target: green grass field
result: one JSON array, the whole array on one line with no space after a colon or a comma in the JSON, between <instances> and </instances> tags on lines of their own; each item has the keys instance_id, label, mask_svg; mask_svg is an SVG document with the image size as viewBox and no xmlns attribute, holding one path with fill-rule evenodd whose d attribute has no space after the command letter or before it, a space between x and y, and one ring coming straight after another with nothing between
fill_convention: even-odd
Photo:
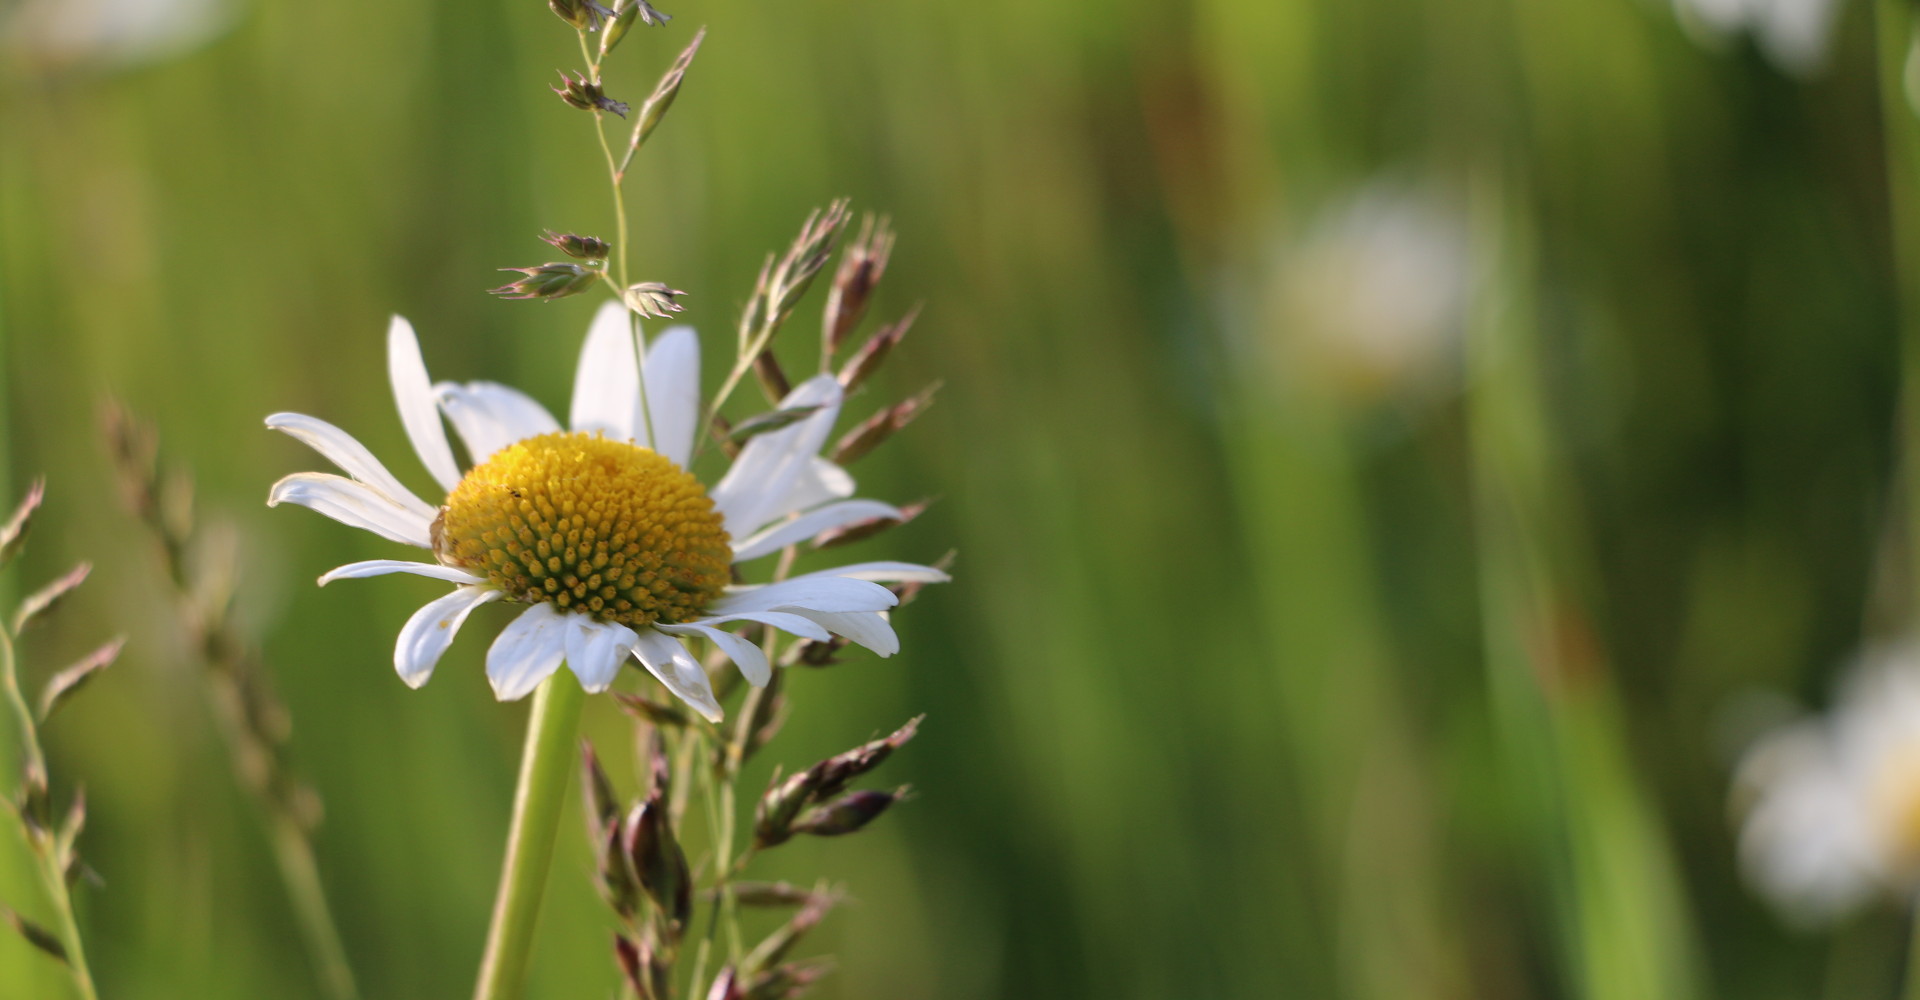
<instances>
[{"instance_id":1,"label":"green grass field","mask_svg":"<svg viewBox=\"0 0 1920 1000\"><path fill-rule=\"evenodd\" d=\"M1889 901L1818 934L1792 930L1741 878L1728 788L1740 752L1782 698L1817 707L1860 645L1904 630L1896 285L1869 4L1843 4L1821 72L1783 73L1742 35L1691 34L1660 0L1225 0L1011 3L686 0L666 27L635 30L610 63L636 102L699 25L710 32L683 91L629 181L637 272L675 286L718 358L763 257L834 196L891 216L901 237L876 310L925 312L855 415L945 380L933 410L860 468L864 496L935 502L925 517L848 553L927 562L956 549L955 578L898 616L904 653L794 676L795 709L775 756L802 764L928 713L921 736L886 767L917 796L856 839L805 841L768 860L767 875L842 880L853 898L805 946L839 960L822 998L1891 999L1902 976L1906 915ZM440 585L403 576L314 588L319 572L391 547L305 511L264 508L269 484L316 462L260 421L278 409L318 414L350 430L420 487L383 375L387 314L411 318L436 377L513 382L560 409L595 295L545 305L494 300L499 267L547 260L541 229L604 230L610 210L592 129L546 87L580 59L569 31L533 0L245 4L209 35L142 56L0 36L0 481L6 501L44 474L49 504L7 586L13 596L88 558L89 585L20 651L33 682L113 633L129 637L122 659L46 728L58 796L85 782L91 819L81 845L105 884L81 891L81 921L106 998L319 998L251 801L236 786L154 545L119 500L98 419L109 395L158 425L163 461L190 472L203 516L239 533L239 609L292 716L292 760L325 801L318 860L367 998L461 997L480 960L526 706L494 702L479 663L506 612L484 608L422 691L399 684L388 663L395 630ZM569 808L533 967L533 998L617 996L585 838ZM0 998L65 998L60 967L12 937L0 937ZM12 830L0 831L0 900L37 919L45 911ZM604 699L588 706L588 729L627 781L628 724ZM810 357L815 297L779 349Z\"/></svg>"}]
</instances>

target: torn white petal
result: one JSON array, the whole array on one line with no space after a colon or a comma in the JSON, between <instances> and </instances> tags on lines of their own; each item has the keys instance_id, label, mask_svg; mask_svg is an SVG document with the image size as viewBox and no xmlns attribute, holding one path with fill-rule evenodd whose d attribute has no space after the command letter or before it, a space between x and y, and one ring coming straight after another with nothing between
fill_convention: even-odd
<instances>
[{"instance_id":1,"label":"torn white petal","mask_svg":"<svg viewBox=\"0 0 1920 1000\"><path fill-rule=\"evenodd\" d=\"M486 668L488 677L498 700L509 701L524 697L558 669L565 657L566 645L563 620L550 603L536 603L516 618L503 630L489 649Z\"/></svg>"},{"instance_id":2,"label":"torn white petal","mask_svg":"<svg viewBox=\"0 0 1920 1000\"><path fill-rule=\"evenodd\" d=\"M502 598L502 592L491 588L464 586L419 608L401 629L395 646L394 664L401 679L410 687L419 688L429 679L439 659L450 645L464 621L475 607Z\"/></svg>"},{"instance_id":3,"label":"torn white petal","mask_svg":"<svg viewBox=\"0 0 1920 1000\"><path fill-rule=\"evenodd\" d=\"M713 722L722 721L724 714L714 695L706 672L678 639L651 628L639 629L633 655L675 695Z\"/></svg>"},{"instance_id":4,"label":"torn white petal","mask_svg":"<svg viewBox=\"0 0 1920 1000\"><path fill-rule=\"evenodd\" d=\"M755 643L730 631L696 623L656 626L658 630L673 635L700 635L712 641L735 663L749 683L756 687L763 687L771 680L771 667L763 650Z\"/></svg>"}]
</instances>

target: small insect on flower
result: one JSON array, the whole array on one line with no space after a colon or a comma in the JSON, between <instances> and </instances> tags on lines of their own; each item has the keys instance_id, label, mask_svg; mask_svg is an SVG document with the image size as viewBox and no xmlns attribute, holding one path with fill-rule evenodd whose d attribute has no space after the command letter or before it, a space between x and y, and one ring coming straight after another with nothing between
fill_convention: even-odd
<instances>
[{"instance_id":1,"label":"small insect on flower","mask_svg":"<svg viewBox=\"0 0 1920 1000\"><path fill-rule=\"evenodd\" d=\"M270 415L266 425L308 443L349 475L292 474L273 486L268 504L294 503L432 555L432 561L373 560L337 567L319 582L406 572L455 584L455 590L422 606L401 629L393 663L409 686L424 685L470 612L496 600L526 606L491 645L485 669L499 699L518 700L566 663L588 691L605 691L626 659L633 657L673 693L713 721L722 716L706 672L681 640L707 638L757 687L770 681L772 668L762 648L724 627L737 621L768 625L819 642L837 634L887 657L899 643L885 612L899 600L882 582L945 582L945 571L896 561L847 565L758 586L733 584L733 568L837 527L904 514L890 503L851 498L855 483L845 470L820 456L839 413L843 390L830 374L796 386L781 408L816 407L806 418L748 440L726 474L710 488L687 471L701 417L698 339L690 327L671 327L646 348L641 366L626 307L608 302L594 319L581 353L567 429L534 399L496 383L430 383L413 329L396 316L388 332L389 376L408 437L446 497L438 506L419 499L351 435L317 418L291 413ZM451 422L474 462L461 470L441 419Z\"/></svg>"},{"instance_id":2,"label":"small insect on flower","mask_svg":"<svg viewBox=\"0 0 1920 1000\"><path fill-rule=\"evenodd\" d=\"M1805 924L1823 924L1850 912L1878 894L1909 900L1920 885L1920 648L1911 642L1871 651L1846 680L1828 717L1797 721L1768 734L1749 750L1739 768L1735 796L1745 808L1739 846L1748 877L1792 919Z\"/></svg>"}]
</instances>

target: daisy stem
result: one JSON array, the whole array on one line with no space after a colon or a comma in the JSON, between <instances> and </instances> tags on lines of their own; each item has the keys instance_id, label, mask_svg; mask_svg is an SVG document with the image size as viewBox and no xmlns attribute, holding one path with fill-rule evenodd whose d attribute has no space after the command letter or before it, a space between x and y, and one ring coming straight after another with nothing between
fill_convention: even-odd
<instances>
[{"instance_id":1,"label":"daisy stem","mask_svg":"<svg viewBox=\"0 0 1920 1000\"><path fill-rule=\"evenodd\" d=\"M22 812L22 831L31 848L38 874L58 920L58 934L77 993L84 1000L99 1000L86 956L67 877L62 836L45 827L39 819L30 819ZM34 714L21 691L12 636L0 627L0 683L19 726L21 743L27 758L27 781L39 784L41 798L47 794L47 771Z\"/></svg>"},{"instance_id":2,"label":"daisy stem","mask_svg":"<svg viewBox=\"0 0 1920 1000\"><path fill-rule=\"evenodd\" d=\"M1917 599L1912 592L1920 589L1920 189L1920 128L1908 100L1905 83L1906 66L1913 39L1912 13L1907 0L1877 0L1875 25L1878 56L1879 102L1881 111L1900 324L1901 362L1901 442L1907 510L1909 604L1911 609Z\"/></svg>"},{"instance_id":3,"label":"daisy stem","mask_svg":"<svg viewBox=\"0 0 1920 1000\"><path fill-rule=\"evenodd\" d=\"M585 693L570 675L558 671L541 684L535 694L524 747L502 874L475 996L476 1000L519 1000L523 995L531 944L556 838L560 813L576 761L575 740Z\"/></svg>"}]
</instances>

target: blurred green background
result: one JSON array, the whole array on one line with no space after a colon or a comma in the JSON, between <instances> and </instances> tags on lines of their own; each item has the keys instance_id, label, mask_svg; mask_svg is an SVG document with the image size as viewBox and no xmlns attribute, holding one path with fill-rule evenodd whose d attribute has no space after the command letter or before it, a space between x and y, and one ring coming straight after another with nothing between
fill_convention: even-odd
<instances>
[{"instance_id":1,"label":"blurred green background","mask_svg":"<svg viewBox=\"0 0 1920 1000\"><path fill-rule=\"evenodd\" d=\"M902 237L877 308L927 311L853 417L945 379L933 411L859 468L863 496L939 502L857 555L926 561L957 548L957 578L900 615L905 653L794 677L795 713L772 757L801 764L928 712L922 736L882 772L919 796L857 838L782 847L766 874L843 879L854 897L806 947L841 960L820 997L1775 998L1892 996L1904 931L1891 906L1819 935L1793 932L1742 884L1728 805L1728 772L1773 692L1816 702L1862 637L1890 633L1905 584L1890 569L1896 337L1869 9L1843 4L1822 66L1810 68L1658 0L681 1L669 26L634 33L608 65L613 96L637 101L700 24L710 33L682 94L630 179L637 276L677 286L707 338L709 388L760 259L830 197L890 214ZM440 584L398 577L314 589L317 573L394 547L301 510L263 508L272 480L320 463L260 420L288 408L339 423L422 489L383 378L385 316L411 317L436 378L507 380L561 409L592 300L504 304L485 295L501 267L547 260L539 230L609 231L607 194L589 123L546 90L579 57L570 31L534 0L434 3L0 2L0 455L7 498L44 473L50 499L12 593L87 558L97 567L83 594L22 650L35 679L116 631L131 637L123 661L48 729L60 794L84 780L93 817L82 846L106 885L84 893L83 920L107 997L318 997L250 802L235 788L152 544L118 502L95 411L110 393L159 426L164 460L192 471L203 512L238 526L245 565L241 604L294 721L293 757L326 802L319 861L367 997L452 997L469 989L485 931L526 708L492 701L479 664L502 615L478 615L427 688L409 692L388 666L395 630ZM570 810L541 933L532 997L612 997L609 929ZM20 942L0 937L0 998L65 997L59 970ZM0 838L0 900L42 913L13 837ZM626 780L626 723L602 702L588 725ZM816 297L781 349L809 357Z\"/></svg>"}]
</instances>

